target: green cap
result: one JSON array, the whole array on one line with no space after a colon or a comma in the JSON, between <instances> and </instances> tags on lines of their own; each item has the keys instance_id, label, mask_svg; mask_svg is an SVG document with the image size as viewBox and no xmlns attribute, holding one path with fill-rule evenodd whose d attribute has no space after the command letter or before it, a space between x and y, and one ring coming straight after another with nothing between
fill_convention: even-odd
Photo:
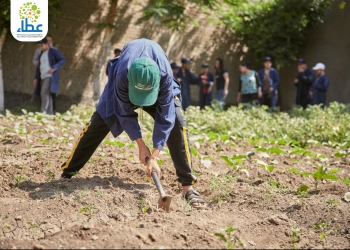
<instances>
[{"instance_id":1,"label":"green cap","mask_svg":"<svg viewBox=\"0 0 350 250\"><path fill-rule=\"evenodd\" d=\"M131 102L135 105L140 106L149 106L153 105L156 101L158 96L160 80L160 71L158 65L153 60L149 58L145 58L141 57L133 61L130 67L127 75L129 83L129 98Z\"/></svg>"}]
</instances>

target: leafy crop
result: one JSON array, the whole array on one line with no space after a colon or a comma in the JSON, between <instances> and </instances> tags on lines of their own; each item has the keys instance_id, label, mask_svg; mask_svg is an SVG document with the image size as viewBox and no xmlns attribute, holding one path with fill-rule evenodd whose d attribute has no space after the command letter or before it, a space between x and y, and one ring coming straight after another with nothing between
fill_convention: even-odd
<instances>
[{"instance_id":1,"label":"leafy crop","mask_svg":"<svg viewBox=\"0 0 350 250\"><path fill-rule=\"evenodd\" d=\"M233 233L238 229L231 227L227 227L225 230L226 237L223 233L215 233L214 235L220 238L223 242L227 243L227 249L234 249L238 246L243 247L243 243L239 240L238 236Z\"/></svg>"}]
</instances>

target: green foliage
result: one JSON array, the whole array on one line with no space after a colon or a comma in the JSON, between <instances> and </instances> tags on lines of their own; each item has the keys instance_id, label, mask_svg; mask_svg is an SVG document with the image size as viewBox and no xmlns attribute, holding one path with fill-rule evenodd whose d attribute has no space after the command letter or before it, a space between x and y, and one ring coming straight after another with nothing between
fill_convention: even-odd
<instances>
[{"instance_id":1,"label":"green foliage","mask_svg":"<svg viewBox=\"0 0 350 250\"><path fill-rule=\"evenodd\" d=\"M105 139L104 144L108 145L112 145L118 147L125 147L125 144L121 142L115 141L110 141L106 140Z\"/></svg>"},{"instance_id":2,"label":"green foliage","mask_svg":"<svg viewBox=\"0 0 350 250\"><path fill-rule=\"evenodd\" d=\"M77 212L82 213L88 213L89 217L92 218L93 216L93 210L97 209L97 207L92 205L87 205L83 207Z\"/></svg>"},{"instance_id":3,"label":"green foliage","mask_svg":"<svg viewBox=\"0 0 350 250\"><path fill-rule=\"evenodd\" d=\"M344 177L342 182L345 184L350 186L350 180L346 177Z\"/></svg>"},{"instance_id":4,"label":"green foliage","mask_svg":"<svg viewBox=\"0 0 350 250\"><path fill-rule=\"evenodd\" d=\"M292 235L291 233L292 243L292 249L297 249L296 243L299 241L299 236L301 233L300 229L292 227L291 226L291 231Z\"/></svg>"},{"instance_id":5,"label":"green foliage","mask_svg":"<svg viewBox=\"0 0 350 250\"><path fill-rule=\"evenodd\" d=\"M24 180L24 176L20 175L19 175L15 177L15 180L18 187L19 187L21 182Z\"/></svg>"},{"instance_id":6,"label":"green foliage","mask_svg":"<svg viewBox=\"0 0 350 250\"><path fill-rule=\"evenodd\" d=\"M190 0L186 1L178 0L150 0L147 6L144 6L143 10L144 16L137 20L136 25L152 19L155 24L164 26L168 29L180 31L186 29L187 24L190 23L197 27L201 24L192 16L188 14L188 10L195 8L208 16L210 20L218 24L223 17L227 19L226 23L235 19L231 17L227 17L227 13L231 13L248 1L246 0L225 0L221 1L215 0ZM231 28L228 24L227 28Z\"/></svg>"},{"instance_id":7,"label":"green foliage","mask_svg":"<svg viewBox=\"0 0 350 250\"><path fill-rule=\"evenodd\" d=\"M267 55L271 56L276 64L280 66L288 65L291 61L295 61L298 53L304 43L307 33L312 26L322 21L322 19L332 0L303 0L299 1L291 0L274 0L270 1L255 1L250 5L245 5L239 13L229 13L229 16L238 16L240 23L235 22L231 23L227 21L224 23L236 31L236 35L243 38L243 44L249 48L249 53L257 62L261 62L263 58Z\"/></svg>"},{"instance_id":8,"label":"green foliage","mask_svg":"<svg viewBox=\"0 0 350 250\"><path fill-rule=\"evenodd\" d=\"M243 247L243 243L239 240L238 236L233 233L238 229L231 227L227 227L225 230L226 237L223 233L215 233L214 235L220 238L223 242L227 243L227 249L234 249L238 247Z\"/></svg>"},{"instance_id":9,"label":"green foliage","mask_svg":"<svg viewBox=\"0 0 350 250\"><path fill-rule=\"evenodd\" d=\"M218 140L220 134L229 134L231 139L235 141L244 140L250 140L256 144L260 143L277 144L287 144L295 147L291 154L298 154L309 155L310 153L304 147L320 144L331 147L348 148L350 145L350 125L348 121L350 120L350 105L334 102L323 109L317 106L310 107L305 110L294 108L288 113L283 112L277 113L272 113L261 108L253 107L250 109L243 109L233 106L224 112L216 112L212 110L202 112L196 107L189 107L186 113L186 118L188 122L188 126L190 134L206 134L205 140L209 141L214 140ZM269 150L273 153L283 153L278 149L275 151L276 146L271 149L267 149L262 147L255 149L259 151L265 151Z\"/></svg>"}]
</instances>

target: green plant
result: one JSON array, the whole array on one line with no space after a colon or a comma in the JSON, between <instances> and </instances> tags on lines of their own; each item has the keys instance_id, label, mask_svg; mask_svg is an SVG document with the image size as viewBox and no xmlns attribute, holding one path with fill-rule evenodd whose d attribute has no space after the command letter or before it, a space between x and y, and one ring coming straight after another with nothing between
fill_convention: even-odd
<instances>
[{"instance_id":1,"label":"green plant","mask_svg":"<svg viewBox=\"0 0 350 250\"><path fill-rule=\"evenodd\" d=\"M49 170L46 171L47 181L53 180L55 177L55 173L53 171Z\"/></svg>"},{"instance_id":2,"label":"green plant","mask_svg":"<svg viewBox=\"0 0 350 250\"><path fill-rule=\"evenodd\" d=\"M222 201L226 200L228 198L231 191L231 189L229 185L232 183L232 178L231 178L227 175L226 175L221 178L213 176L212 178L211 176L211 181L209 187L211 191L216 191L217 193L213 199L212 200L220 205Z\"/></svg>"},{"instance_id":3,"label":"green plant","mask_svg":"<svg viewBox=\"0 0 350 250\"><path fill-rule=\"evenodd\" d=\"M94 214L93 214L94 212L92 211L97 209L97 207L92 205L91 205L87 205L83 207L77 212L82 213L88 213L89 217L92 218Z\"/></svg>"},{"instance_id":4,"label":"green plant","mask_svg":"<svg viewBox=\"0 0 350 250\"><path fill-rule=\"evenodd\" d=\"M227 249L234 249L238 247L238 246L242 247L244 246L242 242L240 240L237 235L234 234L234 233L237 229L232 227L228 227L224 230L226 235L226 236L222 233L215 233L214 235L220 238L223 242L227 243Z\"/></svg>"},{"instance_id":5,"label":"green plant","mask_svg":"<svg viewBox=\"0 0 350 250\"><path fill-rule=\"evenodd\" d=\"M301 233L300 229L292 227L291 226L291 230L292 246L291 244L292 248L293 249L297 249L296 243L299 241L299 236Z\"/></svg>"},{"instance_id":6,"label":"green plant","mask_svg":"<svg viewBox=\"0 0 350 250\"><path fill-rule=\"evenodd\" d=\"M320 232L320 237L323 241L323 245L325 245L327 243L327 239L326 234L331 231L335 229L335 227L330 226L330 224L326 222L318 222L320 223L316 223L313 227L315 227L313 228Z\"/></svg>"},{"instance_id":7,"label":"green plant","mask_svg":"<svg viewBox=\"0 0 350 250\"><path fill-rule=\"evenodd\" d=\"M326 201L326 204L331 207L333 207L339 204L340 204L340 202L334 199L330 199Z\"/></svg>"},{"instance_id":8,"label":"green plant","mask_svg":"<svg viewBox=\"0 0 350 250\"><path fill-rule=\"evenodd\" d=\"M138 203L142 212L142 213L146 213L147 211L147 209L145 205L146 204L146 200L144 199L140 199L142 200L138 200Z\"/></svg>"},{"instance_id":9,"label":"green plant","mask_svg":"<svg viewBox=\"0 0 350 250\"><path fill-rule=\"evenodd\" d=\"M19 187L21 182L25 179L24 176L20 175L19 175L15 177L15 179L18 189Z\"/></svg>"},{"instance_id":10,"label":"green plant","mask_svg":"<svg viewBox=\"0 0 350 250\"><path fill-rule=\"evenodd\" d=\"M315 190L317 192L318 183L323 180L328 180L326 179L333 181L337 181L338 179L339 178L332 173L340 172L338 170L330 169L328 169L322 166L320 166L315 172L311 173L312 176L314 180Z\"/></svg>"}]
</instances>

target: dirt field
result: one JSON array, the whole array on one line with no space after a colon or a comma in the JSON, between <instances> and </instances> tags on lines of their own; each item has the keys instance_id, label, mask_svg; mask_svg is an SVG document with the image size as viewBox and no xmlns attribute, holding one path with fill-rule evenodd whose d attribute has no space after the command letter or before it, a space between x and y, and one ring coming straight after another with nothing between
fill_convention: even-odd
<instances>
[{"instance_id":1,"label":"dirt field","mask_svg":"<svg viewBox=\"0 0 350 250\"><path fill-rule=\"evenodd\" d=\"M347 159L333 156L337 149L321 146L308 149L313 156L306 153L290 154L294 149L287 146L278 146L284 152L262 152L245 141L211 141L205 136L193 136L191 144L196 151L192 164L199 180L195 187L208 202L208 210L192 210L181 197L172 162L166 151L159 157L163 176L161 181L168 192L174 195L170 214L157 209L158 194L153 183L146 177L145 168L139 163L137 147L124 134L115 140L110 134L105 138L114 145L102 143L86 166L70 180L59 180L61 164L68 159L71 150L84 125L67 119L25 118L15 116L10 118L0 118L0 249L23 248L191 248L328 248L350 248L350 204L343 199L345 193L350 191L350 187L341 181L346 177L350 179L350 165ZM334 174L340 179L336 182L321 179L315 192L314 180L287 170L293 168L307 172L315 172L320 164L328 168L342 170ZM255 156L239 159L242 172L231 167L219 156L245 155L249 152L254 152ZM275 166L271 173L262 167L263 161L268 166ZM296 191L302 185L310 186L308 192ZM263 145L268 149L276 145Z\"/></svg>"}]
</instances>

